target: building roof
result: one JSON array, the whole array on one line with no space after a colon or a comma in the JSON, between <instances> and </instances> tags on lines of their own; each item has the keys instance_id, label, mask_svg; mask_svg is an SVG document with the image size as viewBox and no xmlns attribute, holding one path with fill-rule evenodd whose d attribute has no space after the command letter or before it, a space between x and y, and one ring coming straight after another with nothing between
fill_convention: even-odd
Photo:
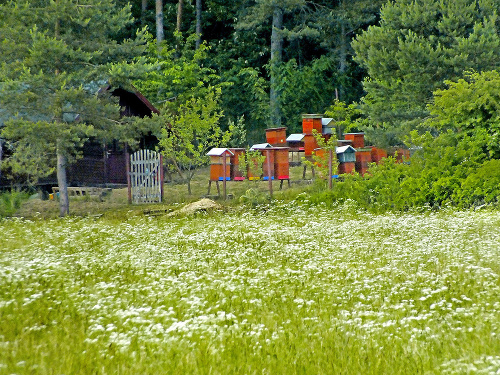
<instances>
[{"instance_id":1,"label":"building roof","mask_svg":"<svg viewBox=\"0 0 500 375\"><path fill-rule=\"evenodd\" d=\"M333 122L333 118L322 118L322 124L323 128L325 126L331 126L329 125Z\"/></svg>"},{"instance_id":2,"label":"building roof","mask_svg":"<svg viewBox=\"0 0 500 375\"><path fill-rule=\"evenodd\" d=\"M272 148L272 146L268 143L262 143L260 144L256 144L251 147L250 150L257 150L261 149Z\"/></svg>"},{"instance_id":3,"label":"building roof","mask_svg":"<svg viewBox=\"0 0 500 375\"><path fill-rule=\"evenodd\" d=\"M229 155L235 155L229 149L225 148L213 148L205 155L212 156L223 156L224 154Z\"/></svg>"},{"instance_id":4,"label":"building roof","mask_svg":"<svg viewBox=\"0 0 500 375\"><path fill-rule=\"evenodd\" d=\"M292 134L286 138L286 141L289 142L298 142L302 141L305 135L303 134Z\"/></svg>"},{"instance_id":5,"label":"building roof","mask_svg":"<svg viewBox=\"0 0 500 375\"><path fill-rule=\"evenodd\" d=\"M352 153L352 152L356 152L356 148L355 150L352 146L348 145L349 146L344 146L336 147L336 153L338 154L347 152Z\"/></svg>"}]
</instances>

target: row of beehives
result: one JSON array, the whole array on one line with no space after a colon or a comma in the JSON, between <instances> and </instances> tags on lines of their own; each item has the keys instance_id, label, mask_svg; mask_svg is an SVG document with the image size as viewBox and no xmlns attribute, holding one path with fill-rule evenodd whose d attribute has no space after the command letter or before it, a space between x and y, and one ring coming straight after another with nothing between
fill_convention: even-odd
<instances>
[{"instance_id":1,"label":"row of beehives","mask_svg":"<svg viewBox=\"0 0 500 375\"><path fill-rule=\"evenodd\" d=\"M269 176L273 179L282 180L289 180L289 147L272 147L269 143L262 144L254 145L250 150L260 152L264 157L262 168L253 168L250 164L252 160L247 160L247 164L246 168L241 168L240 164L247 150L243 148L213 148L208 154L211 158L210 181L217 181L230 180L239 181L243 180L247 177L251 180L263 178L264 180L268 180ZM256 171L261 169L262 175L255 175Z\"/></svg>"},{"instance_id":2,"label":"row of beehives","mask_svg":"<svg viewBox=\"0 0 500 375\"><path fill-rule=\"evenodd\" d=\"M332 118L325 118L321 115L303 115L303 134L292 134L287 137L285 127L266 129L266 137L267 143L257 144L250 149L259 151L265 156L262 177L267 180L270 175L272 179L289 180L289 161L293 159L293 154L299 154L298 161L303 156L307 159L311 159L314 153L321 153L313 133L313 129L327 141L333 133ZM366 173L370 163L379 163L381 159L389 155L386 150L372 146L365 146L364 133L346 133L343 140L338 140L336 151L338 162L338 174L351 173L355 171L362 175ZM215 181L222 181L225 175L226 180L245 180L244 174L240 169L239 163L241 155L245 154L245 148L214 148L208 154L211 158L211 169L210 180ZM394 152L399 161L409 157L409 151L405 149L399 149ZM252 176L251 168L245 172L249 179L257 179L262 176Z\"/></svg>"}]
</instances>

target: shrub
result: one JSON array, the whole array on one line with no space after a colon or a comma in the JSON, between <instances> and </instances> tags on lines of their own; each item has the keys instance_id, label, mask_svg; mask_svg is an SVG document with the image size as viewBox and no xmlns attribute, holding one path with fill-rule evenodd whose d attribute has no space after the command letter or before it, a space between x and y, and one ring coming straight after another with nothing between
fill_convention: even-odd
<instances>
[{"instance_id":1,"label":"shrub","mask_svg":"<svg viewBox=\"0 0 500 375\"><path fill-rule=\"evenodd\" d=\"M28 199L29 195L25 192L15 191L0 193L0 217L5 217L12 216L20 207L23 202Z\"/></svg>"}]
</instances>

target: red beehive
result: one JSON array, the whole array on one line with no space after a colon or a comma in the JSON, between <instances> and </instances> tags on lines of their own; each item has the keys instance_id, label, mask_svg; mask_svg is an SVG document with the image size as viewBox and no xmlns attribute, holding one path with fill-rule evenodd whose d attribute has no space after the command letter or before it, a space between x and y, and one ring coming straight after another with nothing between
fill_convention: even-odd
<instances>
[{"instance_id":1,"label":"red beehive","mask_svg":"<svg viewBox=\"0 0 500 375\"><path fill-rule=\"evenodd\" d=\"M230 180L230 175L231 165L230 158L233 153L229 150L225 148L213 148L206 154L211 157L210 178L211 181L217 181Z\"/></svg>"},{"instance_id":2,"label":"red beehive","mask_svg":"<svg viewBox=\"0 0 500 375\"><path fill-rule=\"evenodd\" d=\"M229 150L234 154L230 156L230 161L231 165L230 172L231 179L235 181L241 181L245 179L245 178L242 171L240 171L239 166L240 155L242 157L244 157L245 153L245 148L230 148Z\"/></svg>"},{"instance_id":3,"label":"red beehive","mask_svg":"<svg viewBox=\"0 0 500 375\"><path fill-rule=\"evenodd\" d=\"M289 179L289 147L281 147L279 148L274 148L274 168L275 178L280 180Z\"/></svg>"},{"instance_id":4,"label":"red beehive","mask_svg":"<svg viewBox=\"0 0 500 375\"><path fill-rule=\"evenodd\" d=\"M304 139L304 154L306 157L310 157L315 149L318 148L317 142L313 135L311 134L305 134Z\"/></svg>"},{"instance_id":5,"label":"red beehive","mask_svg":"<svg viewBox=\"0 0 500 375\"><path fill-rule=\"evenodd\" d=\"M268 143L264 143L262 144L257 144L252 146L251 149L253 151L260 151L263 156L264 154L265 159L262 166L263 172L263 179L267 180L269 175L268 158L268 154L270 161L270 166L271 170L270 171L272 178L274 178L274 154L272 146ZM257 179L261 176L252 176L249 170L248 174L250 179Z\"/></svg>"},{"instance_id":6,"label":"red beehive","mask_svg":"<svg viewBox=\"0 0 500 375\"><path fill-rule=\"evenodd\" d=\"M283 145L286 143L286 127L280 127L278 128L274 128L266 129L266 139L268 143L274 146Z\"/></svg>"},{"instance_id":7,"label":"red beehive","mask_svg":"<svg viewBox=\"0 0 500 375\"><path fill-rule=\"evenodd\" d=\"M360 148L364 148L365 143L364 142L364 133L348 133L344 135L346 140L350 140L352 141L352 145L355 149Z\"/></svg>"},{"instance_id":8,"label":"red beehive","mask_svg":"<svg viewBox=\"0 0 500 375\"><path fill-rule=\"evenodd\" d=\"M353 162L347 162L345 163L340 163L338 167L338 173L340 174L353 173L355 170L355 163Z\"/></svg>"},{"instance_id":9,"label":"red beehive","mask_svg":"<svg viewBox=\"0 0 500 375\"><path fill-rule=\"evenodd\" d=\"M322 119L323 115L319 114L303 114L302 117L303 133L306 134L312 134L312 131L315 130L320 134L322 133Z\"/></svg>"},{"instance_id":10,"label":"red beehive","mask_svg":"<svg viewBox=\"0 0 500 375\"><path fill-rule=\"evenodd\" d=\"M271 179L274 179L275 175L274 164L275 157L274 150L272 149L264 149L260 151L266 157L263 164L263 180L267 180L269 179L269 175L271 175ZM269 161L268 163L268 159L269 157Z\"/></svg>"},{"instance_id":11,"label":"red beehive","mask_svg":"<svg viewBox=\"0 0 500 375\"><path fill-rule=\"evenodd\" d=\"M372 147L371 152L371 154L372 162L379 163L381 159L387 157L387 152L386 150L374 147Z\"/></svg>"},{"instance_id":12,"label":"red beehive","mask_svg":"<svg viewBox=\"0 0 500 375\"><path fill-rule=\"evenodd\" d=\"M363 149L357 149L356 156L356 170L359 174L364 175L368 169L369 165L371 161L371 149L367 148Z\"/></svg>"}]
</instances>

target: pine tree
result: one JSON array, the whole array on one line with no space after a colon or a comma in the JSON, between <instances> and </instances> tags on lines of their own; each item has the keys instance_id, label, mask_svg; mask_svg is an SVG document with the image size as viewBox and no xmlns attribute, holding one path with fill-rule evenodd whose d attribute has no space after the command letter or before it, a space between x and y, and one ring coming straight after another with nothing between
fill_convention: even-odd
<instances>
[{"instance_id":1,"label":"pine tree","mask_svg":"<svg viewBox=\"0 0 500 375\"><path fill-rule=\"evenodd\" d=\"M142 33L136 38L117 41L123 28L132 23L129 7L118 8L113 0L16 0L0 5L0 34L3 40L0 44L0 54L2 61L0 72L0 104L4 111L3 118L7 118L2 133L15 147L10 163L14 170L26 172L35 179L50 174L56 168L60 195L60 215L66 215L69 211L66 175L66 166L78 156L80 148L89 136L105 140L126 138L128 130L119 119L120 109L108 94L100 92L100 87L112 81L111 71L122 73L120 68L135 55L142 53Z\"/></svg>"},{"instance_id":2,"label":"pine tree","mask_svg":"<svg viewBox=\"0 0 500 375\"><path fill-rule=\"evenodd\" d=\"M356 55L356 59L367 71L369 77L363 82L367 94L364 100L364 109L374 124L387 123L403 132L408 131L401 126L406 124L409 129L428 115L427 105L432 99L432 94L436 89L444 88L444 80L455 80L461 76L465 70L473 69L480 71L495 69L500 66L500 43L497 14L500 7L498 1L490 0L415 0L398 0L388 3L381 9L381 22L379 26L372 26L352 43Z\"/></svg>"}]
</instances>

